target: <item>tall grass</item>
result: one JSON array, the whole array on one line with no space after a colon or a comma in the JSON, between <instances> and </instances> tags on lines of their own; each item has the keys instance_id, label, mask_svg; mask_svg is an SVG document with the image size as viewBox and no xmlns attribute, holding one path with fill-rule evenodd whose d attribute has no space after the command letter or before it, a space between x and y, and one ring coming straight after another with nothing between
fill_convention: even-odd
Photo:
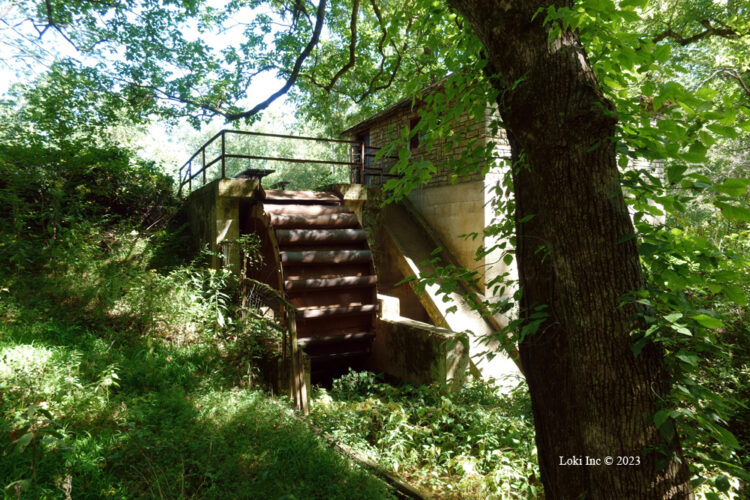
<instances>
[{"instance_id":1,"label":"tall grass","mask_svg":"<svg viewBox=\"0 0 750 500\"><path fill-rule=\"evenodd\" d=\"M292 416L288 406L270 398L252 384L252 366L261 348L256 338L278 335L273 323L250 315L244 320L232 310L230 274L187 264L162 272L148 268L152 251L149 234L79 223L60 231L43 251L47 258L21 272L5 268L0 289L0 462L0 484L10 498L352 498L391 498L386 486L328 449Z\"/></svg>"}]
</instances>

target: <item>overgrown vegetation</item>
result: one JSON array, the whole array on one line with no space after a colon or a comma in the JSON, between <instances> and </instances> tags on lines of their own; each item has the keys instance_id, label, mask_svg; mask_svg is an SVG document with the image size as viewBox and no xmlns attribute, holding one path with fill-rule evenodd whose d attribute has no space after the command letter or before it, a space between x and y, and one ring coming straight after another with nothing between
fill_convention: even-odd
<instances>
[{"instance_id":1,"label":"overgrown vegetation","mask_svg":"<svg viewBox=\"0 0 750 500\"><path fill-rule=\"evenodd\" d=\"M457 393L447 393L443 387L394 386L377 379L373 373L350 373L334 382L331 391L320 389L313 397L311 420L318 427L387 469L395 472L439 498L536 498L541 492L534 440L534 431L528 390L521 381L508 395L499 394L497 386L478 380L471 381Z\"/></svg>"},{"instance_id":2,"label":"overgrown vegetation","mask_svg":"<svg viewBox=\"0 0 750 500\"><path fill-rule=\"evenodd\" d=\"M225 497L290 498L349 498L352 490L364 498L391 498L388 487L330 450L290 413L289 408L264 394L256 384L256 362L267 340L280 335L274 322L253 314L241 314L236 305L237 280L228 272L207 270L200 260L184 261L185 255L170 252L181 247L178 221L165 227L177 204L170 179L123 147L104 145L98 136L74 134L62 139L54 131L34 129L15 114L18 135L6 132L0 143L0 204L5 208L0 223L0 485L8 498L204 498Z\"/></svg>"},{"instance_id":3,"label":"overgrown vegetation","mask_svg":"<svg viewBox=\"0 0 750 500\"><path fill-rule=\"evenodd\" d=\"M192 112L193 124L213 113L236 114L256 70L281 70L288 77L294 58L308 43L313 21L283 3L274 6L290 23L269 46L265 40L274 16L258 15L247 27L247 42L219 49L183 30L193 15L206 36L222 32L245 5L240 2L218 10L205 3L149 4L149 17L135 15L132 4L20 2L18 23L38 27L30 35L5 44L41 62L43 34L60 34L88 53L77 61L59 61L12 103L3 103L0 154L0 335L2 481L13 482L8 495L141 496L231 495L240 475L260 495L310 495L294 478L314 476L332 498L349 488L386 495L384 489L323 450L321 460L298 466L312 454L280 453L288 446L318 450L313 440L293 441L284 412L252 390L254 358L262 346L253 335L275 336L271 322L233 311L233 280L227 273L202 271L202 265L177 262L179 221L159 236L175 205L170 184L155 165L110 142L109 126L156 110L169 117ZM750 363L747 299L750 267L748 191L747 20L742 2L604 2L596 0L538 10L553 39L566 32L580 39L620 123L614 139L636 223L646 287L631 294L639 315L632 337L634 355L653 343L665 354L664 396L650 418L667 442L679 435L695 484L706 497L747 495ZM457 13L439 2L418 2L406 9L398 2L364 15L356 38L341 14L361 7L345 2L329 6L331 43L320 44L300 75L296 96L305 116L317 117L337 134L344 110L364 114L453 72L455 85L427 100L418 128L400 131L402 143L418 133L425 142L453 135L451 119L466 111L480 113L502 93L508 98L526 77L499 88L487 72L487 51ZM451 441L473 417L467 410L474 396L439 396L436 389L391 389L363 375L344 378L316 410L328 428L393 468L447 494L485 495L509 485L530 495L537 480L524 475L530 450L509 445L520 460L501 479L481 479L470 486L448 486L459 469L490 471L490 464ZM437 166L411 160L407 148L400 148L401 194L429 179ZM511 344L540 330L553 303L520 312ZM665 177L628 170L628 161L638 157L666 163ZM492 146L477 143L476 154L466 153L453 166L457 176L485 162L468 160L492 152ZM359 71L336 72L349 51L347 40L353 41ZM291 187L310 187L328 182L310 168ZM94 62L99 55L118 52L142 56ZM469 435L488 439L493 430L468 426ZM507 232L506 264L513 261L513 235ZM451 287L463 270L452 269L442 285ZM512 198L500 218L514 223ZM266 432L275 446L264 449L256 442ZM494 291L513 306L503 281ZM263 423L255 433L243 427L248 419ZM545 243L539 249L540 262L554 253ZM316 79L335 73L328 90ZM181 100L193 106L186 112L171 104ZM339 410L360 426L334 418ZM499 235L513 224L486 228ZM170 46L151 36L157 29ZM515 403L493 399L500 409ZM526 152L516 149L520 168ZM511 192L507 183L497 193Z\"/></svg>"}]
</instances>

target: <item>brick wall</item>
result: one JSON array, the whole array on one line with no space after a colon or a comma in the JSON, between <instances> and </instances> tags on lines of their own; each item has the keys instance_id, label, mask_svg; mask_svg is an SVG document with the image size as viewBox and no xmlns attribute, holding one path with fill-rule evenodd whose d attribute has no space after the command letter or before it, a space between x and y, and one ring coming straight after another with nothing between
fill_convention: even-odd
<instances>
[{"instance_id":1,"label":"brick wall","mask_svg":"<svg viewBox=\"0 0 750 500\"><path fill-rule=\"evenodd\" d=\"M451 178L454 174L453 170L448 164L449 159L459 159L464 151L470 147L484 147L488 140L494 140L498 145L495 149L500 156L509 156L509 147L503 130L499 131L494 137L490 136L489 126L493 117L491 108L488 108L482 116L469 116L466 112L454 121L451 128L454 132L454 137L450 140L445 139L436 141L429 147L421 145L412 151L412 161L423 159L429 160L438 169L425 187L442 186L452 184ZM410 122L418 116L416 111L406 108L393 114L386 116L380 121L373 124L369 130L370 136L370 146L379 148L387 146L405 130L409 130ZM458 178L455 182L469 182L483 179L480 166L476 166L468 175ZM372 164L376 167L383 167L387 169L395 163L395 159L380 159Z\"/></svg>"}]
</instances>

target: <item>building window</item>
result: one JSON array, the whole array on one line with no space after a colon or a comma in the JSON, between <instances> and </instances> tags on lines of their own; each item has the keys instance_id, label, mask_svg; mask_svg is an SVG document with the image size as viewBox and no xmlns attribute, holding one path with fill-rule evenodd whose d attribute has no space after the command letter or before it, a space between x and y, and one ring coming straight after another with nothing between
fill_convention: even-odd
<instances>
[{"instance_id":1,"label":"building window","mask_svg":"<svg viewBox=\"0 0 750 500\"><path fill-rule=\"evenodd\" d=\"M409 149L412 150L416 150L420 145L420 140L422 136L420 134L416 134L410 138ZM412 132L420 122L420 117L412 117L409 124L409 130L411 135Z\"/></svg>"}]
</instances>

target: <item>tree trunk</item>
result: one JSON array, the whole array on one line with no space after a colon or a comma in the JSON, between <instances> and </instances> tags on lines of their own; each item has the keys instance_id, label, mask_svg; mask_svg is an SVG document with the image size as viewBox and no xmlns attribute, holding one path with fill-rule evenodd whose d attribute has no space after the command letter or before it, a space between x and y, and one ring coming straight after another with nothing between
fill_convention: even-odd
<instances>
[{"instance_id":1,"label":"tree trunk","mask_svg":"<svg viewBox=\"0 0 750 500\"><path fill-rule=\"evenodd\" d=\"M618 308L618 297L643 286L635 239L624 239L634 231L620 187L613 141L616 120L612 104L603 96L576 33L567 32L550 43L543 11L532 21L533 14L550 3L515 0L450 0L478 35L486 51L495 87L500 91L500 111L509 135L515 167L514 182L516 204L517 258L522 295L521 310L526 319L539 305L549 315L538 330L520 342L520 352L532 399L539 461L547 499L612 499L691 498L689 473L676 438L667 444L651 420L660 398L667 394L668 384L660 350L650 345L636 358L631 351L632 308ZM635 464L617 466L618 460ZM607 466L607 456L616 462ZM665 455L653 450L660 446Z\"/></svg>"}]
</instances>

